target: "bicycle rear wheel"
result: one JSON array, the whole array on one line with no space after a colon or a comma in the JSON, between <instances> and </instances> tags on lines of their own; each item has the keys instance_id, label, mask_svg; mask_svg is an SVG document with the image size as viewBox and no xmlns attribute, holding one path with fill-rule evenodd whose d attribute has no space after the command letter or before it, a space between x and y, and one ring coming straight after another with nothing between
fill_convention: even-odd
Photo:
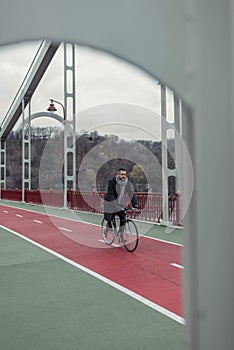
<instances>
[{"instance_id":1,"label":"bicycle rear wheel","mask_svg":"<svg viewBox=\"0 0 234 350\"><path fill-rule=\"evenodd\" d=\"M108 228L107 230L106 225L107 221L103 218L101 225L101 230L103 239L106 244L110 245L114 242L115 238L115 229L114 224L115 223L111 222L112 228L110 229Z\"/></svg>"},{"instance_id":2,"label":"bicycle rear wheel","mask_svg":"<svg viewBox=\"0 0 234 350\"><path fill-rule=\"evenodd\" d=\"M138 230L136 225L132 220L128 219L125 225L124 231L121 238L122 238L122 242L124 246L125 249L129 252L134 252L138 246L139 238Z\"/></svg>"}]
</instances>

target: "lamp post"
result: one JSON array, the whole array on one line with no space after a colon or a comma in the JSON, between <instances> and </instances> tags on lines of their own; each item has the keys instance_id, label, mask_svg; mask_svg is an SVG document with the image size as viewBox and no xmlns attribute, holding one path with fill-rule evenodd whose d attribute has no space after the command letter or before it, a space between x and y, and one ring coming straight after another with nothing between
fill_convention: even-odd
<instances>
[{"instance_id":1,"label":"lamp post","mask_svg":"<svg viewBox=\"0 0 234 350\"><path fill-rule=\"evenodd\" d=\"M67 126L66 121L67 121L65 109L64 105L60 102L56 100L52 99L50 99L50 104L47 110L50 112L54 112L57 111L56 106L55 108L54 102L58 104L62 107L63 111L64 127L64 209L67 209L67 168Z\"/></svg>"},{"instance_id":2,"label":"lamp post","mask_svg":"<svg viewBox=\"0 0 234 350\"><path fill-rule=\"evenodd\" d=\"M54 105L54 102L58 104L62 107L63 111L64 125L66 122L66 114L64 105L60 102L56 100L52 99L48 100L50 101L50 104L47 110L51 112L53 112L57 111L57 110Z\"/></svg>"}]
</instances>

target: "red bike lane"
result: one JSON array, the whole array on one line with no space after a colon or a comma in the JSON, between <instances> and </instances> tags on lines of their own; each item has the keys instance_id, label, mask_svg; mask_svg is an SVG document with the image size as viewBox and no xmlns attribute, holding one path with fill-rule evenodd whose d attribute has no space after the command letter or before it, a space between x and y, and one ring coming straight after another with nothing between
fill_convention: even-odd
<instances>
[{"instance_id":1,"label":"red bike lane","mask_svg":"<svg viewBox=\"0 0 234 350\"><path fill-rule=\"evenodd\" d=\"M182 270L177 267L181 265L181 246L141 236L137 250L133 253L128 253L121 247L109 247L100 240L102 240L100 227L82 222L47 215L16 208L0 205L0 219L3 226L64 257L80 265L129 290L176 315L183 318L182 303Z\"/></svg>"}]
</instances>

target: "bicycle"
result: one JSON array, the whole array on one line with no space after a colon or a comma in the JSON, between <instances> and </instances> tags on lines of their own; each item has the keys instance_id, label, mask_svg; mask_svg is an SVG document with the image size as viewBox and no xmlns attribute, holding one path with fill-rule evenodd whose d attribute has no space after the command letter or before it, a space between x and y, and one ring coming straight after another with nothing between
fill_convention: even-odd
<instances>
[{"instance_id":1,"label":"bicycle","mask_svg":"<svg viewBox=\"0 0 234 350\"><path fill-rule=\"evenodd\" d=\"M101 225L102 229L102 235L103 239L106 244L111 245L117 240L118 243L121 243L128 252L134 252L136 249L138 245L139 239L139 235L137 227L133 220L126 217L126 220L124 226L120 227L120 221L118 216L114 215L111 222L111 228L106 228L106 221L103 217ZM135 209L129 208L123 208L125 212L129 210L133 210Z\"/></svg>"}]
</instances>

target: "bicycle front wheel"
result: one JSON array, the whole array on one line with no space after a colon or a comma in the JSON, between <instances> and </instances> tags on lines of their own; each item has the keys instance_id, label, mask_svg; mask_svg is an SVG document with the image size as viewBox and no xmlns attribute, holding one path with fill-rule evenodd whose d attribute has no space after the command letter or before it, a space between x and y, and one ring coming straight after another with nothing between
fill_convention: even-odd
<instances>
[{"instance_id":1,"label":"bicycle front wheel","mask_svg":"<svg viewBox=\"0 0 234 350\"><path fill-rule=\"evenodd\" d=\"M138 230L136 225L132 220L128 219L125 225L124 231L122 237L122 241L125 249L129 252L134 252L138 246L139 238Z\"/></svg>"},{"instance_id":2,"label":"bicycle front wheel","mask_svg":"<svg viewBox=\"0 0 234 350\"><path fill-rule=\"evenodd\" d=\"M112 221L112 224L111 222L112 227L111 229L107 229L106 227L106 223L107 223L105 219L103 218L101 225L101 230L103 239L106 244L110 245L114 242L115 236L115 229Z\"/></svg>"}]
</instances>

